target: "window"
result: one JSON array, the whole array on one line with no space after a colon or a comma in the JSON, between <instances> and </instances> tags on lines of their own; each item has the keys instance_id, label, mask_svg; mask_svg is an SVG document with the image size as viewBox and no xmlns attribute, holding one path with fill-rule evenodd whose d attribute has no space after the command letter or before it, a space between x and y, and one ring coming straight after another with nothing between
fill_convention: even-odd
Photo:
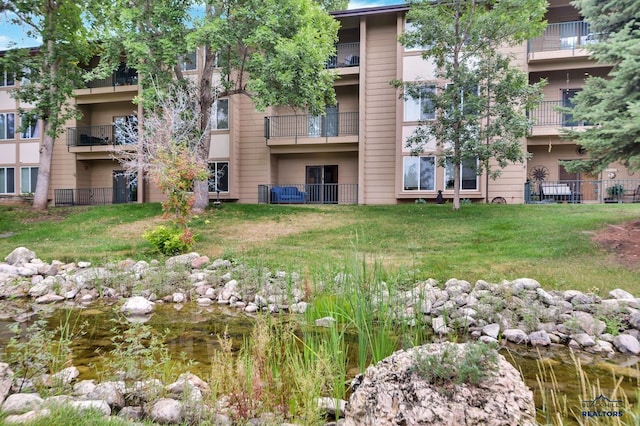
<instances>
[{"instance_id":1,"label":"window","mask_svg":"<svg viewBox=\"0 0 640 426\"><path fill-rule=\"evenodd\" d=\"M129 116L118 116L114 117L114 137L115 143L119 145L126 144L135 144L137 141L138 121L136 115L131 115Z\"/></svg>"},{"instance_id":2,"label":"window","mask_svg":"<svg viewBox=\"0 0 640 426\"><path fill-rule=\"evenodd\" d=\"M0 192L5 194L10 193L15 193L15 183L14 168L8 167L4 168L0 167Z\"/></svg>"},{"instance_id":3,"label":"window","mask_svg":"<svg viewBox=\"0 0 640 426\"><path fill-rule=\"evenodd\" d=\"M229 172L228 174L229 167L228 162L210 162L209 165L209 170L210 174L208 183L209 185L209 192L215 192L218 190L221 192L229 192Z\"/></svg>"},{"instance_id":4,"label":"window","mask_svg":"<svg viewBox=\"0 0 640 426\"><path fill-rule=\"evenodd\" d=\"M403 158L403 189L406 191L433 191L435 188L435 157L431 156L419 157L409 156Z\"/></svg>"},{"instance_id":5,"label":"window","mask_svg":"<svg viewBox=\"0 0 640 426\"><path fill-rule=\"evenodd\" d=\"M213 130L229 130L229 99L217 99L212 106L211 115L212 119L211 124Z\"/></svg>"},{"instance_id":6,"label":"window","mask_svg":"<svg viewBox=\"0 0 640 426\"><path fill-rule=\"evenodd\" d=\"M8 72L5 70L0 68L0 87L7 86L14 86L15 84L15 75L12 73Z\"/></svg>"},{"instance_id":7,"label":"window","mask_svg":"<svg viewBox=\"0 0 640 426\"><path fill-rule=\"evenodd\" d=\"M15 138L15 113L0 113L0 140L13 139Z\"/></svg>"},{"instance_id":8,"label":"window","mask_svg":"<svg viewBox=\"0 0 640 426\"><path fill-rule=\"evenodd\" d=\"M435 93L435 85L426 85L418 88L418 93L415 93L416 97L412 96L407 97L404 102L404 121L418 121L431 120L435 119L435 110L431 98L431 94Z\"/></svg>"},{"instance_id":9,"label":"window","mask_svg":"<svg viewBox=\"0 0 640 426\"><path fill-rule=\"evenodd\" d=\"M38 173L38 167L21 167L20 193L35 193Z\"/></svg>"},{"instance_id":10,"label":"window","mask_svg":"<svg viewBox=\"0 0 640 426\"><path fill-rule=\"evenodd\" d=\"M426 50L427 46L424 46L412 45L410 46L405 46L404 50L407 52L416 52L424 50ZM418 30L414 25L412 22L408 21L406 22L405 23L405 33L413 33L418 31Z\"/></svg>"},{"instance_id":11,"label":"window","mask_svg":"<svg viewBox=\"0 0 640 426\"><path fill-rule=\"evenodd\" d=\"M466 87L460 91L460 109L465 115L472 114L479 114L479 105L480 87L476 85ZM454 85L449 82L446 86L446 90L454 90Z\"/></svg>"},{"instance_id":12,"label":"window","mask_svg":"<svg viewBox=\"0 0 640 426\"><path fill-rule=\"evenodd\" d=\"M461 183L461 190L478 190L478 177L476 172L477 168L477 159L467 159L462 162L460 171ZM454 163L447 159L445 166L445 189L450 190L454 190L454 174L453 176Z\"/></svg>"},{"instance_id":13,"label":"window","mask_svg":"<svg viewBox=\"0 0 640 426\"><path fill-rule=\"evenodd\" d=\"M23 114L21 117L21 121L23 129L21 133L21 139L36 139L40 137L38 117L33 117L29 118L28 116Z\"/></svg>"},{"instance_id":14,"label":"window","mask_svg":"<svg viewBox=\"0 0 640 426\"><path fill-rule=\"evenodd\" d=\"M196 70L197 68L197 53L198 52L194 51L186 55L180 57L179 60L180 66L183 71L187 71Z\"/></svg>"}]
</instances>

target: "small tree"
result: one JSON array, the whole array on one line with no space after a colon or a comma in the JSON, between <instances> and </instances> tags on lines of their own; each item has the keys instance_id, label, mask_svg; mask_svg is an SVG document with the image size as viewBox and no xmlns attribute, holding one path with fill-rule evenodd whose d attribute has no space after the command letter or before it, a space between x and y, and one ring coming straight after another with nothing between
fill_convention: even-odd
<instances>
[{"instance_id":1,"label":"small tree","mask_svg":"<svg viewBox=\"0 0 640 426\"><path fill-rule=\"evenodd\" d=\"M477 175L484 171L494 178L500 174L500 170L492 170L489 163L492 158L502 169L510 162L522 162L526 159L522 149L522 138L526 136L529 126L525 110L539 100L541 85L529 85L526 73L510 65L510 57L497 51L499 47L513 46L542 31L546 0L488 0L447 0L427 1L413 1L407 17L413 29L404 33L400 41L406 46L423 46L423 58L433 60L437 67L434 89L425 93L423 83L407 82L395 82L403 87L405 96L426 96L435 115L435 120L421 122L416 131L406 140L406 145L414 155L421 153L429 141L436 139L439 166L450 164L453 169L454 200L453 207L456 211L460 206L460 168L463 163L473 164Z\"/></svg>"},{"instance_id":2,"label":"small tree","mask_svg":"<svg viewBox=\"0 0 640 426\"><path fill-rule=\"evenodd\" d=\"M197 99L197 90L193 85L179 84L165 91L157 91L153 108L148 108L143 118L141 131L138 130L137 121L117 124L117 129L130 144L114 145L114 157L123 165L130 176L137 176L140 171L164 192L166 200L163 204L163 209L166 215L171 215L176 225L182 229L182 241L188 245L193 244L193 235L188 227L188 221L194 200L193 189L193 181L197 179L205 179L208 175L207 163L198 154L205 135L200 128L200 117L194 110L194 99Z\"/></svg>"},{"instance_id":3,"label":"small tree","mask_svg":"<svg viewBox=\"0 0 640 426\"><path fill-rule=\"evenodd\" d=\"M640 41L640 3L634 0L615 1L611 0L577 0L572 2L591 25L591 31L598 36L598 42L587 46L593 58L602 63L613 66L607 78L589 77L583 89L573 100L575 107L571 110L572 118L592 124L581 131L569 131L564 134L585 149L589 156L588 160L565 162L564 167L571 172L599 172L614 162L621 161L632 170L640 170L640 81L637 77L640 73L640 65L638 61Z\"/></svg>"}]
</instances>

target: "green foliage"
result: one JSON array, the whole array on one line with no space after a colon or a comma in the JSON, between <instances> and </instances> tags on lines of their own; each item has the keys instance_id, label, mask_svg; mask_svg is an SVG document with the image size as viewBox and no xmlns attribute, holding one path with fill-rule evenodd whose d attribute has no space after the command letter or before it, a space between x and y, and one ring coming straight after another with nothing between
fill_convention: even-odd
<instances>
[{"instance_id":1,"label":"green foliage","mask_svg":"<svg viewBox=\"0 0 640 426\"><path fill-rule=\"evenodd\" d=\"M134 320L130 321L122 316L112 320L115 324L111 331L113 335L112 340L113 347L108 352L103 348L96 349L97 353L104 358L104 362L98 372L103 380L123 380L129 387L136 382L157 379L164 383L170 383L176 380L181 374L189 369L191 362L186 359L184 355L173 358L165 342L168 331L160 332L154 330L151 326ZM157 388L155 391L160 392Z\"/></svg>"},{"instance_id":2,"label":"green foliage","mask_svg":"<svg viewBox=\"0 0 640 426\"><path fill-rule=\"evenodd\" d=\"M619 197L623 195L625 190L624 185L620 184L616 184L611 186L607 187L606 191L608 196L611 197L615 198Z\"/></svg>"},{"instance_id":3,"label":"green foliage","mask_svg":"<svg viewBox=\"0 0 640 426\"><path fill-rule=\"evenodd\" d=\"M27 27L29 36L42 40L37 54L33 54L30 48L11 49L0 58L0 67L14 74L18 78L29 78L10 94L23 105L29 105L28 112L20 108L20 113L25 112L27 119L23 125L35 119L43 120L43 142L40 148L38 176L33 205L37 209L46 210L52 156L55 138L62 133L67 121L78 116L78 111L72 99L72 91L82 83L83 70L80 65L87 63L95 51L94 40L90 41L91 25L95 21L93 12L102 6L91 1L81 2L70 0L47 2L36 0L8 1L12 23Z\"/></svg>"},{"instance_id":4,"label":"green foliage","mask_svg":"<svg viewBox=\"0 0 640 426\"><path fill-rule=\"evenodd\" d=\"M510 64L510 57L499 52L498 46L513 46L542 31L547 2L543 0L470 1L462 0L435 2L425 0L412 2L407 18L412 23L412 30L405 32L399 39L407 47L422 46L423 58L433 60L437 66L436 79L446 82L425 93L424 83L406 82L395 82L396 87L402 87L404 97L427 96L436 120L423 121L405 143L414 155L422 153L430 140L436 140L439 165L444 166L447 161L453 164L454 188L454 210L459 209L460 165L467 162L477 164L476 171L479 175L484 169L491 177L498 177L501 169L511 162L523 163L526 157L520 140L528 134L529 126L526 110L539 102L542 84L529 84L527 74ZM497 162L498 170L491 170L490 160Z\"/></svg>"},{"instance_id":5,"label":"green foliage","mask_svg":"<svg viewBox=\"0 0 640 426\"><path fill-rule=\"evenodd\" d=\"M589 158L584 161L567 162L569 171L596 172L606 168L612 163L620 161L633 170L640 170L640 146L637 142L640 137L640 83L637 78L640 68L637 59L639 54L640 38L640 3L632 0L609 0L605 1L587 0L578 0L573 3L590 24L593 32L599 36L597 43L590 44L588 48L593 58L603 64L609 64L613 66L606 77L588 77L583 89L574 99L575 108L571 112L575 120L583 121L592 125L579 132L574 131L566 132L566 136L574 140L587 151Z\"/></svg>"},{"instance_id":6,"label":"green foliage","mask_svg":"<svg viewBox=\"0 0 640 426\"><path fill-rule=\"evenodd\" d=\"M450 343L444 343L441 352L431 354L418 351L415 356L413 369L417 374L430 383L441 386L446 386L450 384L464 384L477 385L486 379L496 374L498 370L498 353L495 345L471 342L460 346Z\"/></svg>"},{"instance_id":7,"label":"green foliage","mask_svg":"<svg viewBox=\"0 0 640 426\"><path fill-rule=\"evenodd\" d=\"M184 231L174 227L168 227L161 225L144 233L142 237L151 244L157 252L170 256L186 253L192 249L193 242L184 238Z\"/></svg>"},{"instance_id":8,"label":"green foliage","mask_svg":"<svg viewBox=\"0 0 640 426\"><path fill-rule=\"evenodd\" d=\"M71 347L73 340L83 334L87 324L71 323L71 311L67 310L63 321L54 329L48 329L46 319L38 319L23 330L24 324L14 323L9 327L13 335L7 344L5 351L4 359L10 366L18 378L32 381L39 390L44 391L48 388L42 381L42 375L58 373L64 368L71 365ZM52 383L54 389L62 389L62 383ZM22 381L19 387L19 392L24 384Z\"/></svg>"}]
</instances>

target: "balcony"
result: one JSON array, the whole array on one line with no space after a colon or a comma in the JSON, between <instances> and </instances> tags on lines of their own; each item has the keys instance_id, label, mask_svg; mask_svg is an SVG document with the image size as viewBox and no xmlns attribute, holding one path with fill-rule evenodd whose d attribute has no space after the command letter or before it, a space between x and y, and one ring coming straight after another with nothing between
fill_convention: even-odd
<instances>
[{"instance_id":1,"label":"balcony","mask_svg":"<svg viewBox=\"0 0 640 426\"><path fill-rule=\"evenodd\" d=\"M327 61L326 68L331 69L339 69L339 74L346 74L357 73L359 72L360 58L360 42L352 42L350 43L340 43L336 45L336 55L332 57ZM350 68L347 70L344 68Z\"/></svg>"},{"instance_id":2,"label":"balcony","mask_svg":"<svg viewBox=\"0 0 640 426\"><path fill-rule=\"evenodd\" d=\"M588 57L588 52L584 49L587 45L598 41L598 35L591 32L589 23L582 21L571 21L573 22L552 23L547 26L542 36L529 40L528 47L528 61L562 59L572 57Z\"/></svg>"},{"instance_id":3,"label":"balcony","mask_svg":"<svg viewBox=\"0 0 640 426\"><path fill-rule=\"evenodd\" d=\"M88 147L90 151L95 147L106 147L112 145L132 144L136 142L127 139L125 135L113 125L99 125L97 126L83 126L71 128L67 128L67 146L71 148L74 147Z\"/></svg>"},{"instance_id":4,"label":"balcony","mask_svg":"<svg viewBox=\"0 0 640 426\"><path fill-rule=\"evenodd\" d=\"M559 108L563 108L571 107L571 104L566 101L560 100L554 101L545 101L541 102L538 108L528 111L528 116L532 123L532 136L553 135L558 135L560 128L571 128L588 126L591 124L581 121L575 120L571 113L563 112L559 111Z\"/></svg>"},{"instance_id":5,"label":"balcony","mask_svg":"<svg viewBox=\"0 0 640 426\"><path fill-rule=\"evenodd\" d=\"M128 67L123 63L121 63L117 70L105 78L88 81L86 84L86 88L92 89L93 88L97 88L121 86L129 86L138 84L138 74L136 70Z\"/></svg>"},{"instance_id":6,"label":"balcony","mask_svg":"<svg viewBox=\"0 0 640 426\"><path fill-rule=\"evenodd\" d=\"M294 115L265 117L265 137L268 145L288 145L330 143L357 143L359 132L359 112L342 112L340 113L328 113L324 115Z\"/></svg>"}]
</instances>

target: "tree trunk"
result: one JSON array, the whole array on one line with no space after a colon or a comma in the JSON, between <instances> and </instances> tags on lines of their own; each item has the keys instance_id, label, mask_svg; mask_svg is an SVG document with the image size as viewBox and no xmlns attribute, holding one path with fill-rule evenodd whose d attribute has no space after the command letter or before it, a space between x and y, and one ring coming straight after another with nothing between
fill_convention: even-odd
<instances>
[{"instance_id":1,"label":"tree trunk","mask_svg":"<svg viewBox=\"0 0 640 426\"><path fill-rule=\"evenodd\" d=\"M460 163L456 162L454 165L454 191L453 206L453 210L458 211L460 208L460 184L461 186L460 177Z\"/></svg>"},{"instance_id":2,"label":"tree trunk","mask_svg":"<svg viewBox=\"0 0 640 426\"><path fill-rule=\"evenodd\" d=\"M33 203L33 208L37 210L47 210L48 204L48 193L50 184L51 172L51 166L54 142L54 138L49 135L49 128L50 126L48 122L43 122L43 141L40 149L38 174Z\"/></svg>"},{"instance_id":3,"label":"tree trunk","mask_svg":"<svg viewBox=\"0 0 640 426\"><path fill-rule=\"evenodd\" d=\"M215 54L210 47L205 46L205 58L203 70L200 81L199 86L201 122L201 129L204 133L203 140L203 145L199 150L201 157L204 162L208 162L209 156L211 139L210 120L211 111L214 100L212 89L212 75L215 62ZM195 201L192 207L192 213L197 214L201 214L207 207L209 203L209 190L207 181L194 181L194 189ZM211 6L207 6L207 13L211 12Z\"/></svg>"}]
</instances>

